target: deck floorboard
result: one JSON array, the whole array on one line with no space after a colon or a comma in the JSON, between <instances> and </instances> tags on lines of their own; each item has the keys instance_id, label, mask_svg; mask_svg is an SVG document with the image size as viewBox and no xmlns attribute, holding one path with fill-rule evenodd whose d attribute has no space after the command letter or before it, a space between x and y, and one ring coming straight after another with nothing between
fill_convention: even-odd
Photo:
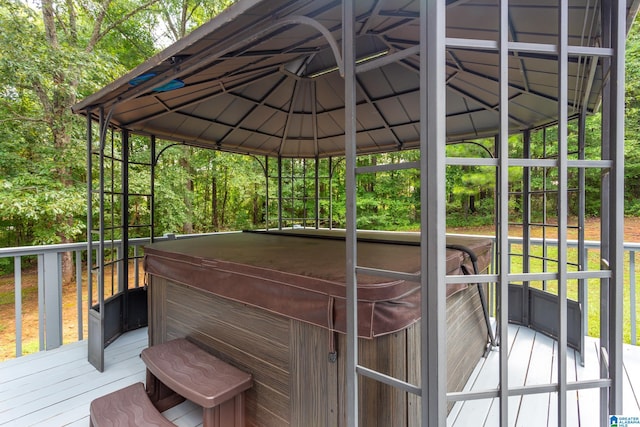
<instances>
[{"instance_id":1,"label":"deck floorboard","mask_svg":"<svg viewBox=\"0 0 640 427\"><path fill-rule=\"evenodd\" d=\"M511 386L548 384L557 382L557 344L553 339L524 327L509 324L509 382ZM509 419L508 426L557 426L557 393L540 394L509 398ZM499 425L499 408L498 399L483 399L456 403L450 413L447 423L449 427L474 427L480 425L491 427ZM598 388L569 392L567 396L567 425L586 427L599 425L599 415L600 394ZM640 415L639 395L640 385L640 346L632 346L624 345L624 369L626 374L624 380L623 415ZM579 355L572 349L567 349L567 380L570 382L578 380L591 380L599 378L598 339L586 337L585 352L585 366L580 365ZM499 351L492 351L487 358L480 361L464 391L475 391L495 389L498 383Z\"/></svg>"},{"instance_id":2,"label":"deck floorboard","mask_svg":"<svg viewBox=\"0 0 640 427\"><path fill-rule=\"evenodd\" d=\"M107 393L145 379L145 367L138 354L148 345L146 328L123 335L107 348L105 354L105 373L99 373L86 361L87 345L85 341L68 344L54 350L39 353L0 363L0 426L88 426L89 405L92 400ZM557 347L552 339L526 328L509 325L509 381L511 385L547 384L555 381L557 361ZM556 426L557 398L555 393L509 398L510 426ZM451 410L447 424L452 427L496 426L499 412L498 399L484 399L456 403ZM599 390L591 389L568 393L567 402L567 425L594 426L599 425ZM640 415L640 347L624 346L624 415ZM585 367L580 364L574 351L568 350L567 364L569 381L599 378L598 339L586 338ZM478 363L464 390L496 389L499 379L499 351L493 351ZM165 416L180 427L202 426L202 409L188 401L165 412Z\"/></svg>"}]
</instances>

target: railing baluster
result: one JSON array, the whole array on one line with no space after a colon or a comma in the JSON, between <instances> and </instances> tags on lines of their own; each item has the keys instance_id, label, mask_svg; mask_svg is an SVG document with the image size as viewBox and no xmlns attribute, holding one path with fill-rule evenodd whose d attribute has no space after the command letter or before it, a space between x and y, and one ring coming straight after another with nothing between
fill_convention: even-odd
<instances>
[{"instance_id":1,"label":"railing baluster","mask_svg":"<svg viewBox=\"0 0 640 427\"><path fill-rule=\"evenodd\" d=\"M495 294L496 282L488 283L488 307L490 316L495 316ZM496 260L498 259L496 251L497 251L497 246L494 238L492 244L491 253L494 261L490 265L490 273L494 275L497 271Z\"/></svg>"},{"instance_id":2,"label":"railing baluster","mask_svg":"<svg viewBox=\"0 0 640 427\"><path fill-rule=\"evenodd\" d=\"M44 282L45 284L44 275L44 254L38 254L37 258L38 270L38 314L39 336L39 351L45 350L45 311Z\"/></svg>"},{"instance_id":3,"label":"railing baluster","mask_svg":"<svg viewBox=\"0 0 640 427\"><path fill-rule=\"evenodd\" d=\"M21 260L21 256L14 256L14 288L15 294L14 298L15 310L15 336L16 334L15 351L16 357L20 357L22 354L22 281Z\"/></svg>"},{"instance_id":4,"label":"railing baluster","mask_svg":"<svg viewBox=\"0 0 640 427\"><path fill-rule=\"evenodd\" d=\"M634 249L629 251L630 261L629 267L630 287L630 341L632 345L637 345L636 324L636 295L635 264L635 253Z\"/></svg>"},{"instance_id":5,"label":"railing baluster","mask_svg":"<svg viewBox=\"0 0 640 427\"><path fill-rule=\"evenodd\" d=\"M83 341L83 311L82 296L83 292L82 285L82 250L75 250L76 284L76 294L77 316L78 337L78 341Z\"/></svg>"},{"instance_id":6,"label":"railing baluster","mask_svg":"<svg viewBox=\"0 0 640 427\"><path fill-rule=\"evenodd\" d=\"M583 280L583 285L580 290L581 294L580 302L582 303L582 307L583 335L587 336L589 325L588 307L589 303L588 301L589 289L589 279ZM582 270L586 271L589 270L588 261L588 255L589 249L585 247L584 252L584 258L580 262L582 265Z\"/></svg>"}]
</instances>

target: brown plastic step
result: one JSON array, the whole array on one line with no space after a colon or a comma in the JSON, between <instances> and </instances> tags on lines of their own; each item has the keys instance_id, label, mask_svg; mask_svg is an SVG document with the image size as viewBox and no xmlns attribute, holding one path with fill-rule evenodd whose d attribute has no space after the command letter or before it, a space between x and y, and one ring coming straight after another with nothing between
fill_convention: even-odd
<instances>
[{"instance_id":1,"label":"brown plastic step","mask_svg":"<svg viewBox=\"0 0 640 427\"><path fill-rule=\"evenodd\" d=\"M140 382L108 394L92 401L90 408L90 427L136 427L141 426L156 427L170 427L175 425L163 416L155 407L150 400L142 383Z\"/></svg>"},{"instance_id":2,"label":"brown plastic step","mask_svg":"<svg viewBox=\"0 0 640 427\"><path fill-rule=\"evenodd\" d=\"M203 407L203 426L244 426L244 391L252 387L252 376L245 372L221 360L184 338L179 338L142 350L141 357L145 363L150 374L167 387L179 395ZM148 380L148 389L150 385Z\"/></svg>"}]
</instances>

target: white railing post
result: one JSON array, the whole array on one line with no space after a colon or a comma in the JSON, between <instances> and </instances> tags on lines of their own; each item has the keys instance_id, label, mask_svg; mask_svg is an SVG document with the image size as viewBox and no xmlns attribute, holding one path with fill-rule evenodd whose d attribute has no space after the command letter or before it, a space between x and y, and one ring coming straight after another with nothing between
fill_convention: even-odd
<instances>
[{"instance_id":1,"label":"white railing post","mask_svg":"<svg viewBox=\"0 0 640 427\"><path fill-rule=\"evenodd\" d=\"M16 357L22 356L22 281L21 260L21 256L14 256L14 288L15 296L14 294L15 330L16 340L15 347Z\"/></svg>"},{"instance_id":2,"label":"white railing post","mask_svg":"<svg viewBox=\"0 0 640 427\"><path fill-rule=\"evenodd\" d=\"M44 261L44 288L45 338L45 348L48 350L59 347L62 343L62 274L60 266L60 252L48 252L43 255Z\"/></svg>"}]
</instances>

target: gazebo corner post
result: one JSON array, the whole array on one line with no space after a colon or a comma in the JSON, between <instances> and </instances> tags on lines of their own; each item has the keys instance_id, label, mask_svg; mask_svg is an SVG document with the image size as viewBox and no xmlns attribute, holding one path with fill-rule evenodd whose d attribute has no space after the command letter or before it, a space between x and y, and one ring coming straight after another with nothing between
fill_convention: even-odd
<instances>
[{"instance_id":1,"label":"gazebo corner post","mask_svg":"<svg viewBox=\"0 0 640 427\"><path fill-rule=\"evenodd\" d=\"M603 83L602 122L602 158L611 162L611 167L602 175L601 190L601 248L602 268L610 270L610 278L601 280L600 323L600 346L607 359L608 364L600 363L601 378L608 378L611 382L609 387L600 389L600 424L605 425L609 423L608 415L620 414L622 410L623 369L622 364L623 266L624 248L623 238L624 206L624 88L625 69L624 67L626 2L613 0L603 1L601 8L602 13L603 45L612 49L614 55L603 58L603 68L608 77Z\"/></svg>"},{"instance_id":2,"label":"gazebo corner post","mask_svg":"<svg viewBox=\"0 0 640 427\"><path fill-rule=\"evenodd\" d=\"M155 182L157 162L156 155L157 143L155 135L150 135L150 159L151 157L150 166L150 210L150 242L153 243L155 242Z\"/></svg>"},{"instance_id":3,"label":"gazebo corner post","mask_svg":"<svg viewBox=\"0 0 640 427\"><path fill-rule=\"evenodd\" d=\"M355 13L355 0L343 0L342 45L342 58L344 70L345 138L345 154L346 230L345 234L346 256L346 312L347 340L346 380L346 398L347 426L356 427L360 424L358 410L359 405L358 380L358 342L357 325L358 321L357 306L357 278L356 273L357 251L357 219L356 141L356 82L355 63L356 59Z\"/></svg>"},{"instance_id":4,"label":"gazebo corner post","mask_svg":"<svg viewBox=\"0 0 640 427\"><path fill-rule=\"evenodd\" d=\"M329 156L328 163L329 178L328 187L328 193L329 195L328 200L329 208L328 206L329 212L329 229L333 230L333 177L334 173L333 166L333 158Z\"/></svg>"},{"instance_id":5,"label":"gazebo corner post","mask_svg":"<svg viewBox=\"0 0 640 427\"><path fill-rule=\"evenodd\" d=\"M126 129L122 129L121 133L122 137L121 154L122 159L121 174L121 186L122 196L120 209L121 209L121 251L121 258L117 261L119 266L118 277L118 292L123 294L123 307L125 307L122 314L121 324L124 330L128 330L129 295L128 294L129 272L129 226L129 165L129 154L130 132Z\"/></svg>"},{"instance_id":6,"label":"gazebo corner post","mask_svg":"<svg viewBox=\"0 0 640 427\"><path fill-rule=\"evenodd\" d=\"M508 205L509 189L509 52L509 8L508 1L500 1L499 60L499 114L498 153L498 193L499 201L498 206L499 269L498 276L498 299L499 303L498 324L500 340L499 355L499 413L500 425L507 425L509 418L509 382L508 345L501 345L508 342L508 323L509 303L508 294L510 266L509 253L509 209Z\"/></svg>"},{"instance_id":7,"label":"gazebo corner post","mask_svg":"<svg viewBox=\"0 0 640 427\"><path fill-rule=\"evenodd\" d=\"M610 187L608 204L610 213L610 220L608 224L611 278L609 285L609 373L612 383L609 393L609 414L622 414L623 369L622 360L623 293L624 267L624 121L625 99L625 51L626 29L626 2L619 0L612 0L612 24L611 45L614 51L611 67L610 80L611 99L610 118L610 157L613 162L609 183Z\"/></svg>"},{"instance_id":8,"label":"gazebo corner post","mask_svg":"<svg viewBox=\"0 0 640 427\"><path fill-rule=\"evenodd\" d=\"M316 153L314 165L315 175L315 202L314 206L315 214L315 229L320 229L320 176L319 178L320 170L320 158Z\"/></svg>"},{"instance_id":9,"label":"gazebo corner post","mask_svg":"<svg viewBox=\"0 0 640 427\"><path fill-rule=\"evenodd\" d=\"M531 167L523 167L523 185L521 198L522 196L523 242L523 248L522 269L523 273L531 273L530 263L531 257L531 245L530 241L531 233ZM523 286L522 299L522 323L526 325L530 324L528 304L529 296L530 281L524 280L522 286ZM526 159L531 159L531 129L526 129L523 134L523 157Z\"/></svg>"},{"instance_id":10,"label":"gazebo corner post","mask_svg":"<svg viewBox=\"0 0 640 427\"><path fill-rule=\"evenodd\" d=\"M601 244L600 248L601 268L605 268L604 264L610 259L609 240L610 211L608 207L611 169L604 171L601 178L600 207L600 220L601 224L600 237ZM607 160L611 159L611 134L610 130L611 106L611 78L603 80L602 97L601 120L601 158ZM610 278L601 278L600 283L600 317L599 321L600 329L600 341L599 345L601 350L609 348L609 300ZM603 46L611 46L611 14L610 1L602 1L601 6L601 16L603 39ZM607 425L607 410L609 403L609 388L600 388L600 425ZM603 73L611 70L612 58L605 56L602 60ZM600 362L600 378L609 378L609 372L604 364Z\"/></svg>"},{"instance_id":11,"label":"gazebo corner post","mask_svg":"<svg viewBox=\"0 0 640 427\"><path fill-rule=\"evenodd\" d=\"M307 159L303 157L302 162L302 213L301 218L296 212L294 215L296 218L296 220L301 220L303 228L306 228L307 220L308 220L307 207ZM295 213L295 196L294 192L295 188L294 181L292 178L292 203Z\"/></svg>"},{"instance_id":12,"label":"gazebo corner post","mask_svg":"<svg viewBox=\"0 0 640 427\"><path fill-rule=\"evenodd\" d=\"M558 306L558 345L557 378L558 387L557 400L557 422L559 426L566 425L567 419L567 299L567 264L568 260L567 249L568 196L568 151L567 147L568 129L568 105L569 101L568 66L568 47L569 43L568 32L568 15L569 11L568 0L561 0L558 18L558 112L558 203L557 209L558 215L558 265L557 270Z\"/></svg>"},{"instance_id":13,"label":"gazebo corner post","mask_svg":"<svg viewBox=\"0 0 640 427\"><path fill-rule=\"evenodd\" d=\"M278 182L278 190L277 188L278 194L278 230L283 230L283 188L282 171L283 173L282 164L282 158L279 154L277 159L278 178L277 176Z\"/></svg>"},{"instance_id":14,"label":"gazebo corner post","mask_svg":"<svg viewBox=\"0 0 640 427\"><path fill-rule=\"evenodd\" d=\"M445 246L446 222L445 181L446 107L443 102L446 98L446 71L445 67L446 35L446 6L444 1L421 2L420 17L420 132L421 206L421 257L422 273L420 281L422 291L421 346L421 426L445 426L447 417L447 392L446 289Z\"/></svg>"},{"instance_id":15,"label":"gazebo corner post","mask_svg":"<svg viewBox=\"0 0 640 427\"><path fill-rule=\"evenodd\" d=\"M265 213L264 217L265 225L265 230L269 231L269 192L270 188L269 183L269 158L266 154L264 157L264 166L263 171L264 169L265 185Z\"/></svg>"},{"instance_id":16,"label":"gazebo corner post","mask_svg":"<svg viewBox=\"0 0 640 427\"><path fill-rule=\"evenodd\" d=\"M87 258L86 262L87 274L87 319L89 319L92 304L93 286L93 262L94 258L93 253L93 217L92 213L93 209L93 128L93 122L92 111L88 109L86 119L87 119L86 128L86 145L87 189L87 224L86 228L87 232Z\"/></svg>"},{"instance_id":17,"label":"gazebo corner post","mask_svg":"<svg viewBox=\"0 0 640 427\"><path fill-rule=\"evenodd\" d=\"M587 251L585 245L585 223L586 201L586 172L584 167L578 170L578 259L579 269L583 271L588 270L588 264ZM588 330L588 280L584 279L578 279L578 301L582 309L581 317L580 350L580 364L584 367L585 361L585 336ZM585 160L586 130L586 105L581 108L578 123L578 156L579 160Z\"/></svg>"},{"instance_id":18,"label":"gazebo corner post","mask_svg":"<svg viewBox=\"0 0 640 427\"><path fill-rule=\"evenodd\" d=\"M104 225L105 217L104 213L105 205L104 195L105 193L105 178L104 174L105 166L105 154L104 152L109 125L109 121L105 114L104 107L99 108L99 148L97 154L99 158L99 180L98 189L99 207L98 232L98 246L96 256L97 266L97 284L98 310L93 309L93 286L88 298L89 302L88 329L88 361L100 372L104 372L104 310L105 306L104 291L104 277L105 229ZM93 234L93 229L88 231Z\"/></svg>"}]
</instances>

